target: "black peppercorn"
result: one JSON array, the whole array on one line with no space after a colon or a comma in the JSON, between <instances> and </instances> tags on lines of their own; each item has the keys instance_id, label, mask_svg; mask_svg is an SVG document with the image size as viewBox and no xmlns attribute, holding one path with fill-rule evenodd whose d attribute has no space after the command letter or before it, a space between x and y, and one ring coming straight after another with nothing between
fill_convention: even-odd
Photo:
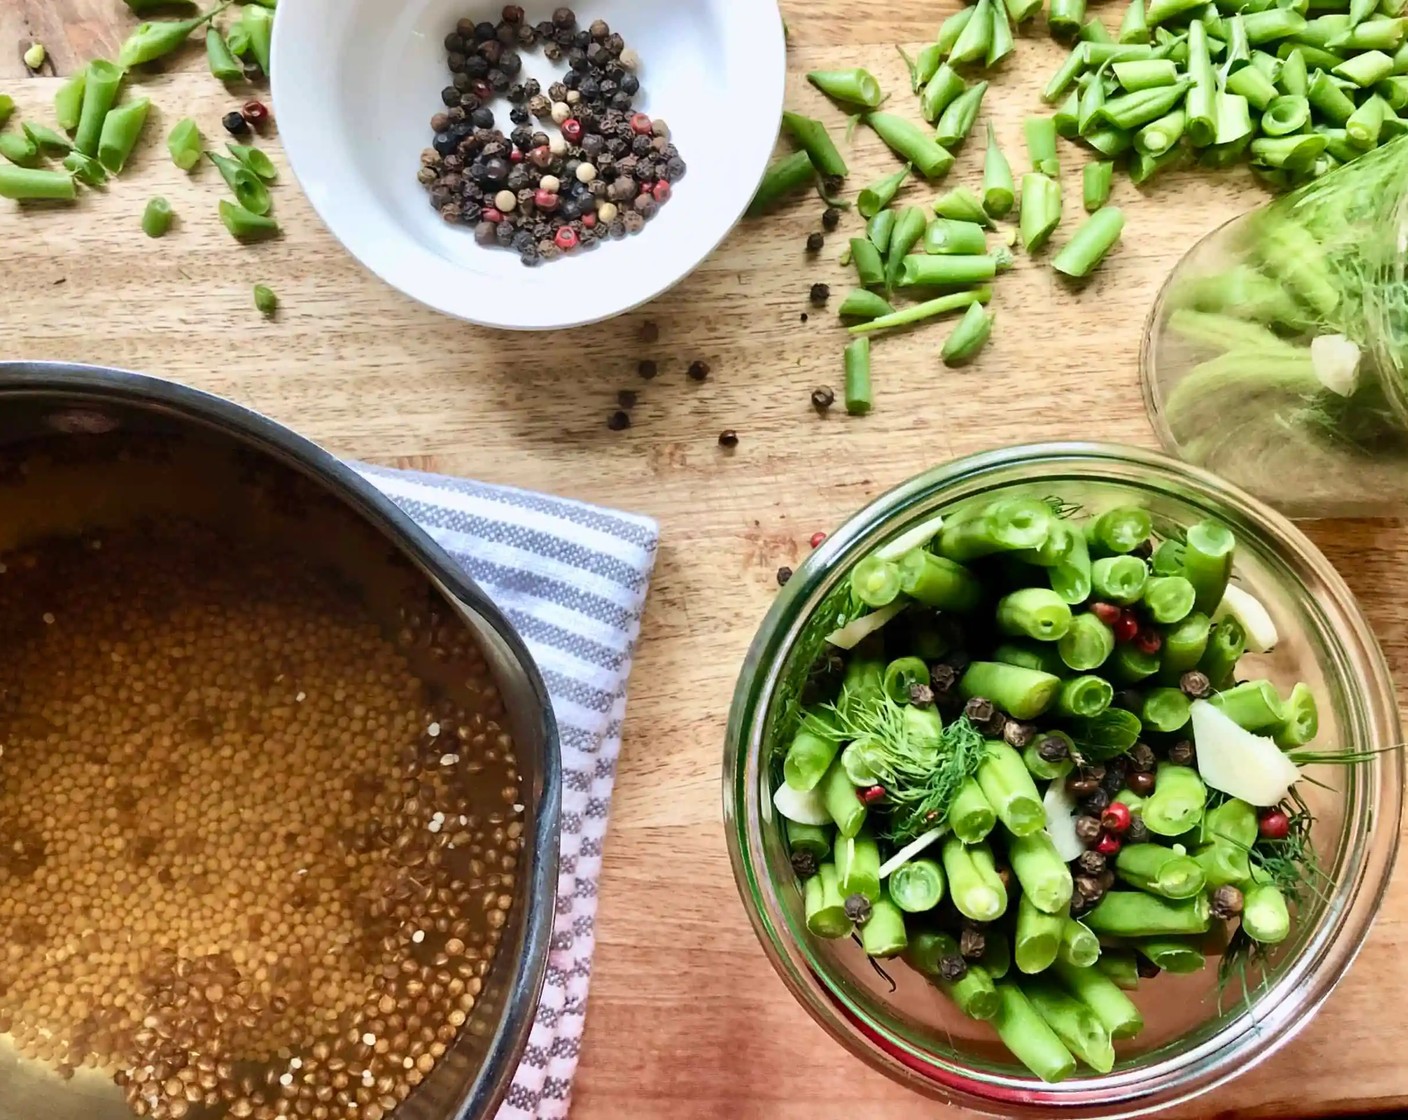
<instances>
[{"instance_id":1,"label":"black peppercorn","mask_svg":"<svg viewBox=\"0 0 1408 1120\"><path fill-rule=\"evenodd\" d=\"M1209 678L1201 672L1194 670L1183 673L1180 679L1180 687L1185 694L1193 699L1204 699L1210 696L1213 692Z\"/></svg>"},{"instance_id":2,"label":"black peppercorn","mask_svg":"<svg viewBox=\"0 0 1408 1120\"><path fill-rule=\"evenodd\" d=\"M1009 718L1003 728L1003 740L1016 749L1023 749L1032 741L1036 734L1036 728L1032 725L1023 723Z\"/></svg>"},{"instance_id":3,"label":"black peppercorn","mask_svg":"<svg viewBox=\"0 0 1408 1120\"><path fill-rule=\"evenodd\" d=\"M1227 920L1241 913L1243 909L1244 899L1242 891L1233 885L1225 885L1214 891L1211 897L1211 915L1220 920Z\"/></svg>"},{"instance_id":4,"label":"black peppercorn","mask_svg":"<svg viewBox=\"0 0 1408 1120\"><path fill-rule=\"evenodd\" d=\"M1151 833L1141 816L1135 815L1132 819L1131 824L1125 835L1125 842L1129 844L1137 844L1151 842Z\"/></svg>"},{"instance_id":5,"label":"black peppercorn","mask_svg":"<svg viewBox=\"0 0 1408 1120\"><path fill-rule=\"evenodd\" d=\"M564 6L556 8L552 14L552 24L555 29L562 30L574 28L576 24L576 16L572 9Z\"/></svg>"},{"instance_id":6,"label":"black peppercorn","mask_svg":"<svg viewBox=\"0 0 1408 1120\"><path fill-rule=\"evenodd\" d=\"M1086 844L1090 844L1098 839L1102 831L1102 825L1098 817L1090 816L1078 816L1075 822L1075 829L1077 837Z\"/></svg>"},{"instance_id":7,"label":"black peppercorn","mask_svg":"<svg viewBox=\"0 0 1408 1120\"><path fill-rule=\"evenodd\" d=\"M495 121L495 115L492 109L481 107L474 110L470 115L469 119L475 128L484 129L493 129Z\"/></svg>"},{"instance_id":8,"label":"black peppercorn","mask_svg":"<svg viewBox=\"0 0 1408 1120\"><path fill-rule=\"evenodd\" d=\"M1145 772L1152 771L1156 765L1157 761L1153 751L1147 744L1139 742L1127 753L1126 759L1130 768L1136 772Z\"/></svg>"},{"instance_id":9,"label":"black peppercorn","mask_svg":"<svg viewBox=\"0 0 1408 1120\"><path fill-rule=\"evenodd\" d=\"M638 78L631 74L627 73L622 76L619 80L619 84L620 92L628 96L633 96L639 92L640 85Z\"/></svg>"},{"instance_id":10,"label":"black peppercorn","mask_svg":"<svg viewBox=\"0 0 1408 1120\"><path fill-rule=\"evenodd\" d=\"M944 698L948 696L956 685L960 676L959 672L951 665L941 662L931 667L930 676L930 682L932 690L937 698Z\"/></svg>"},{"instance_id":11,"label":"black peppercorn","mask_svg":"<svg viewBox=\"0 0 1408 1120\"><path fill-rule=\"evenodd\" d=\"M864 925L870 918L872 909L870 901L864 894L854 893L845 898L843 906L846 915L855 925Z\"/></svg>"},{"instance_id":12,"label":"black peppercorn","mask_svg":"<svg viewBox=\"0 0 1408 1120\"><path fill-rule=\"evenodd\" d=\"M513 25L521 24L525 17L525 11L521 6L515 5L508 5L503 8L501 15L504 22Z\"/></svg>"},{"instance_id":13,"label":"black peppercorn","mask_svg":"<svg viewBox=\"0 0 1408 1120\"><path fill-rule=\"evenodd\" d=\"M1153 792L1155 785L1155 775L1147 771L1136 771L1128 775L1127 780L1128 788L1134 793L1142 797L1146 797Z\"/></svg>"},{"instance_id":14,"label":"black peppercorn","mask_svg":"<svg viewBox=\"0 0 1408 1120\"><path fill-rule=\"evenodd\" d=\"M1185 766L1192 766L1196 759L1196 752L1193 742L1186 740L1182 740L1169 747L1168 761L1174 765Z\"/></svg>"},{"instance_id":15,"label":"black peppercorn","mask_svg":"<svg viewBox=\"0 0 1408 1120\"><path fill-rule=\"evenodd\" d=\"M498 93L505 93L511 84L511 78L504 71L497 69L491 70L487 80L492 91Z\"/></svg>"},{"instance_id":16,"label":"black peppercorn","mask_svg":"<svg viewBox=\"0 0 1408 1120\"><path fill-rule=\"evenodd\" d=\"M448 56L448 67L451 73L456 74L464 73L467 60L465 55L461 53L453 53Z\"/></svg>"},{"instance_id":17,"label":"black peppercorn","mask_svg":"<svg viewBox=\"0 0 1408 1120\"><path fill-rule=\"evenodd\" d=\"M638 375L645 379L652 379L658 375L658 364L653 360L647 359L639 361L637 368Z\"/></svg>"},{"instance_id":18,"label":"black peppercorn","mask_svg":"<svg viewBox=\"0 0 1408 1120\"><path fill-rule=\"evenodd\" d=\"M1069 757L1069 747L1064 738L1056 735L1048 735L1039 742L1037 752L1042 761L1054 764L1062 762Z\"/></svg>"},{"instance_id":19,"label":"black peppercorn","mask_svg":"<svg viewBox=\"0 0 1408 1120\"><path fill-rule=\"evenodd\" d=\"M617 399L621 408L628 409L634 408L638 402L638 395L635 390L627 389L618 390Z\"/></svg>"},{"instance_id":20,"label":"black peppercorn","mask_svg":"<svg viewBox=\"0 0 1408 1120\"><path fill-rule=\"evenodd\" d=\"M939 971L942 978L948 982L955 983L965 978L968 971L968 964L961 955L944 956L939 963Z\"/></svg>"},{"instance_id":21,"label":"black peppercorn","mask_svg":"<svg viewBox=\"0 0 1408 1120\"><path fill-rule=\"evenodd\" d=\"M818 232L813 232L807 237L806 247L808 252L814 254L821 252L825 245L825 239L823 234Z\"/></svg>"},{"instance_id":22,"label":"black peppercorn","mask_svg":"<svg viewBox=\"0 0 1408 1120\"><path fill-rule=\"evenodd\" d=\"M824 229L828 231L833 231L838 228L841 217L841 211L834 207L829 207L823 212L822 219L822 224Z\"/></svg>"},{"instance_id":23,"label":"black peppercorn","mask_svg":"<svg viewBox=\"0 0 1408 1120\"><path fill-rule=\"evenodd\" d=\"M1099 815L1111 802L1111 796L1102 788L1097 787L1094 791L1084 797L1080 803L1081 812L1093 815Z\"/></svg>"},{"instance_id":24,"label":"black peppercorn","mask_svg":"<svg viewBox=\"0 0 1408 1120\"><path fill-rule=\"evenodd\" d=\"M481 79L486 78L491 68L489 62L480 55L475 54L467 57L464 63L463 72L473 79Z\"/></svg>"},{"instance_id":25,"label":"black peppercorn","mask_svg":"<svg viewBox=\"0 0 1408 1120\"><path fill-rule=\"evenodd\" d=\"M820 283L812 285L809 292L809 297L812 304L816 306L824 306L830 298L830 289L828 285Z\"/></svg>"},{"instance_id":26,"label":"black peppercorn","mask_svg":"<svg viewBox=\"0 0 1408 1120\"><path fill-rule=\"evenodd\" d=\"M515 78L522 72L522 58L515 52L504 52L499 61L499 67L509 78Z\"/></svg>"},{"instance_id":27,"label":"black peppercorn","mask_svg":"<svg viewBox=\"0 0 1408 1120\"><path fill-rule=\"evenodd\" d=\"M711 372L711 368L709 364L702 360L695 360L689 366L687 372L688 377L693 380L702 382L708 378Z\"/></svg>"},{"instance_id":28,"label":"black peppercorn","mask_svg":"<svg viewBox=\"0 0 1408 1120\"><path fill-rule=\"evenodd\" d=\"M776 579L779 586L785 586L790 580L793 574L793 570L787 566L782 566L777 569L776 575Z\"/></svg>"},{"instance_id":29,"label":"black peppercorn","mask_svg":"<svg viewBox=\"0 0 1408 1120\"><path fill-rule=\"evenodd\" d=\"M813 852L803 849L797 849L791 853L790 860L793 871L801 878L805 879L816 875L818 871L818 861Z\"/></svg>"},{"instance_id":30,"label":"black peppercorn","mask_svg":"<svg viewBox=\"0 0 1408 1120\"><path fill-rule=\"evenodd\" d=\"M450 133L442 132L436 134L432 142L434 150L442 156L449 156L456 151L458 142Z\"/></svg>"},{"instance_id":31,"label":"black peppercorn","mask_svg":"<svg viewBox=\"0 0 1408 1120\"><path fill-rule=\"evenodd\" d=\"M475 41L481 43L496 39L497 30L496 26L492 23L485 21L476 24L474 29L473 36Z\"/></svg>"},{"instance_id":32,"label":"black peppercorn","mask_svg":"<svg viewBox=\"0 0 1408 1120\"><path fill-rule=\"evenodd\" d=\"M736 431L732 429L726 429L719 434L718 441L720 446L727 449L732 449L738 445L739 439Z\"/></svg>"},{"instance_id":33,"label":"black peppercorn","mask_svg":"<svg viewBox=\"0 0 1408 1120\"><path fill-rule=\"evenodd\" d=\"M962 930L959 942L960 954L966 961L978 961L986 950L986 938L982 930L967 927Z\"/></svg>"},{"instance_id":34,"label":"black peppercorn","mask_svg":"<svg viewBox=\"0 0 1408 1120\"><path fill-rule=\"evenodd\" d=\"M1074 881L1075 890L1091 903L1098 902L1103 896L1105 892L1098 879L1092 876L1082 875L1076 877Z\"/></svg>"},{"instance_id":35,"label":"black peppercorn","mask_svg":"<svg viewBox=\"0 0 1408 1120\"><path fill-rule=\"evenodd\" d=\"M812 406L819 411L824 411L830 408L835 402L835 392L830 386L821 386L812 390L810 397Z\"/></svg>"},{"instance_id":36,"label":"black peppercorn","mask_svg":"<svg viewBox=\"0 0 1408 1120\"><path fill-rule=\"evenodd\" d=\"M222 117L222 124L227 131L233 135L239 136L247 133L251 130L248 120L238 111L233 111ZM459 96L456 91L456 98Z\"/></svg>"},{"instance_id":37,"label":"black peppercorn","mask_svg":"<svg viewBox=\"0 0 1408 1120\"><path fill-rule=\"evenodd\" d=\"M631 423L629 415L624 410L618 410L611 414L607 422L608 428L614 431L620 431L629 428Z\"/></svg>"},{"instance_id":38,"label":"black peppercorn","mask_svg":"<svg viewBox=\"0 0 1408 1120\"><path fill-rule=\"evenodd\" d=\"M1094 849L1083 852L1076 861L1079 871L1086 875L1097 876L1106 869L1106 857Z\"/></svg>"},{"instance_id":39,"label":"black peppercorn","mask_svg":"<svg viewBox=\"0 0 1408 1120\"><path fill-rule=\"evenodd\" d=\"M444 88L441 93L443 103L447 106L452 106L459 105L461 100L461 92L455 85L451 85ZM457 78L462 75L456 75ZM229 119L228 115L225 119Z\"/></svg>"}]
</instances>

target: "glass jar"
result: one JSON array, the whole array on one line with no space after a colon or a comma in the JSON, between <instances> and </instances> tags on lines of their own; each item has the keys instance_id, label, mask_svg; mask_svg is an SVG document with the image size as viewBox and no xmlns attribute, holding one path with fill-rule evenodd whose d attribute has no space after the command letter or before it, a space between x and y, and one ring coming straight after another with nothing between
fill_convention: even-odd
<instances>
[{"instance_id":1,"label":"glass jar","mask_svg":"<svg viewBox=\"0 0 1408 1120\"><path fill-rule=\"evenodd\" d=\"M1293 516L1333 516L1401 513L1408 509L1408 284L1404 274L1408 228L1408 138L1400 138L1215 231L1192 248L1164 284L1148 325L1141 360L1148 412L1166 447L1190 463L1211 469Z\"/></svg>"},{"instance_id":2,"label":"glass jar","mask_svg":"<svg viewBox=\"0 0 1408 1120\"><path fill-rule=\"evenodd\" d=\"M1390 675L1376 641L1352 595L1319 551L1285 519L1211 475L1160 455L1126 448L1088 444L1047 444L1013 448L960 460L921 476L882 497L849 520L803 563L782 591L755 638L740 674L729 718L724 773L725 824L737 886L767 955L798 1001L845 1048L896 1080L948 1103L1008 1117L1128 1116L1185 1101L1254 1066L1287 1042L1327 997L1357 954L1379 906L1397 849L1403 777L1400 723ZM1291 936L1274 952L1244 1001L1239 987L1219 1003L1216 967L1191 975L1163 975L1134 994L1147 1023L1139 1039L1117 1044L1119 1062L1109 1075L1077 1077L1054 1086L1038 1082L1008 1055L987 1025L967 1019L902 962L886 962L895 992L852 942L817 939L806 930L802 895L770 795L778 759L772 750L848 593L849 570L873 550L935 514L998 497L1058 498L1093 512L1132 502L1149 509L1157 529L1216 517L1239 538L1235 578L1266 604L1283 639L1272 653L1243 662L1284 689L1303 678L1321 702L1321 742L1343 749L1384 751L1350 767L1307 767L1307 776L1332 779L1336 792L1303 782L1301 788L1319 819L1314 833L1330 890L1297 912Z\"/></svg>"}]
</instances>

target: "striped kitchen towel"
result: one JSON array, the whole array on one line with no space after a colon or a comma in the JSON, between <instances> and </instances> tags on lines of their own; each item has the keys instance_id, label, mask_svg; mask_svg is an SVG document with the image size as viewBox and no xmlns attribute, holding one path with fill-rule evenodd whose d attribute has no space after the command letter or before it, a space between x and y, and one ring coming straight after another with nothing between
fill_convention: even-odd
<instances>
[{"instance_id":1,"label":"striped kitchen towel","mask_svg":"<svg viewBox=\"0 0 1408 1120\"><path fill-rule=\"evenodd\" d=\"M628 677L658 540L658 527L650 519L530 492L423 473L398 471L357 464L357 471L406 511L467 571L509 618L535 657L550 692L562 740L563 824L557 912L545 989L525 1055L498 1120L562 1120L567 1114L585 1018L602 852L625 711Z\"/></svg>"}]
</instances>

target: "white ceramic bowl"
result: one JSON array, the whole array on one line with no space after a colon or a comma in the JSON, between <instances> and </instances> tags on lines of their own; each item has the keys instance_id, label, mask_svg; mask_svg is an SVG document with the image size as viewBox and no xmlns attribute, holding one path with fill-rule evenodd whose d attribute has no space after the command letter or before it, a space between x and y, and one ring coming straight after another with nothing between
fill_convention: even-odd
<instances>
[{"instance_id":1,"label":"white ceramic bowl","mask_svg":"<svg viewBox=\"0 0 1408 1120\"><path fill-rule=\"evenodd\" d=\"M666 120L688 170L669 201L639 234L530 269L512 251L477 246L471 227L445 224L416 178L420 152L431 143L430 116L444 108L439 93L450 81L443 41L461 17L498 22L503 5L482 0L280 0L273 40L273 100L280 133L294 173L327 227L360 262L395 288L437 310L481 325L522 330L556 329L602 320L639 306L682 280L721 242L742 214L766 168L780 123L786 76L782 21L775 0L583 0L574 8L582 24L604 18L641 57L639 110ZM566 66L552 66L537 49L524 52L524 74L548 85ZM549 18L557 0L523 4L532 22ZM494 102L499 128L511 130L506 98Z\"/></svg>"}]
</instances>

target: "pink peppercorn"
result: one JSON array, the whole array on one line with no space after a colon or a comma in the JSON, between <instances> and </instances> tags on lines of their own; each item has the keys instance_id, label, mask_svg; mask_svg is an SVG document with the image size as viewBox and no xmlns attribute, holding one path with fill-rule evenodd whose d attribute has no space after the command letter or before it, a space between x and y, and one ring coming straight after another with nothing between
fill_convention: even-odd
<instances>
[{"instance_id":1,"label":"pink peppercorn","mask_svg":"<svg viewBox=\"0 0 1408 1120\"><path fill-rule=\"evenodd\" d=\"M483 209L482 216L483 220L497 225L504 220L504 215L497 208L491 207Z\"/></svg>"},{"instance_id":2,"label":"pink peppercorn","mask_svg":"<svg viewBox=\"0 0 1408 1120\"><path fill-rule=\"evenodd\" d=\"M562 251L570 251L576 249L579 243L578 234L571 228L565 226L558 230L555 239L555 243Z\"/></svg>"},{"instance_id":3,"label":"pink peppercorn","mask_svg":"<svg viewBox=\"0 0 1408 1120\"><path fill-rule=\"evenodd\" d=\"M651 192L657 203L665 203L671 196L671 186L667 181L661 180L655 184Z\"/></svg>"},{"instance_id":4,"label":"pink peppercorn","mask_svg":"<svg viewBox=\"0 0 1408 1120\"><path fill-rule=\"evenodd\" d=\"M534 196L535 208L545 213L552 213L558 209L560 202L560 196L556 194L543 189L538 189Z\"/></svg>"},{"instance_id":5,"label":"pink peppercorn","mask_svg":"<svg viewBox=\"0 0 1408 1120\"><path fill-rule=\"evenodd\" d=\"M810 541L810 546L814 549L820 546L826 540L827 536L826 532L818 531L811 536Z\"/></svg>"},{"instance_id":6,"label":"pink peppercorn","mask_svg":"<svg viewBox=\"0 0 1408 1120\"><path fill-rule=\"evenodd\" d=\"M631 117L630 124L632 130L635 134L642 135L653 135L653 123L651 119L648 115L641 113L636 113Z\"/></svg>"},{"instance_id":7,"label":"pink peppercorn","mask_svg":"<svg viewBox=\"0 0 1408 1120\"><path fill-rule=\"evenodd\" d=\"M1120 850L1121 844L1118 838L1113 834L1106 832L1101 835L1095 847L1096 851L1105 856L1115 856Z\"/></svg>"},{"instance_id":8,"label":"pink peppercorn","mask_svg":"<svg viewBox=\"0 0 1408 1120\"><path fill-rule=\"evenodd\" d=\"M581 138L583 131L580 121L574 118L569 118L561 123L561 131L564 138L570 143L577 143Z\"/></svg>"},{"instance_id":9,"label":"pink peppercorn","mask_svg":"<svg viewBox=\"0 0 1408 1120\"><path fill-rule=\"evenodd\" d=\"M523 152L518 149L514 149L510 154L510 162L514 164L521 164L525 158Z\"/></svg>"},{"instance_id":10,"label":"pink peppercorn","mask_svg":"<svg viewBox=\"0 0 1408 1120\"><path fill-rule=\"evenodd\" d=\"M591 229L595 228L597 224L597 217L595 213L587 213L580 219L584 228Z\"/></svg>"}]
</instances>

